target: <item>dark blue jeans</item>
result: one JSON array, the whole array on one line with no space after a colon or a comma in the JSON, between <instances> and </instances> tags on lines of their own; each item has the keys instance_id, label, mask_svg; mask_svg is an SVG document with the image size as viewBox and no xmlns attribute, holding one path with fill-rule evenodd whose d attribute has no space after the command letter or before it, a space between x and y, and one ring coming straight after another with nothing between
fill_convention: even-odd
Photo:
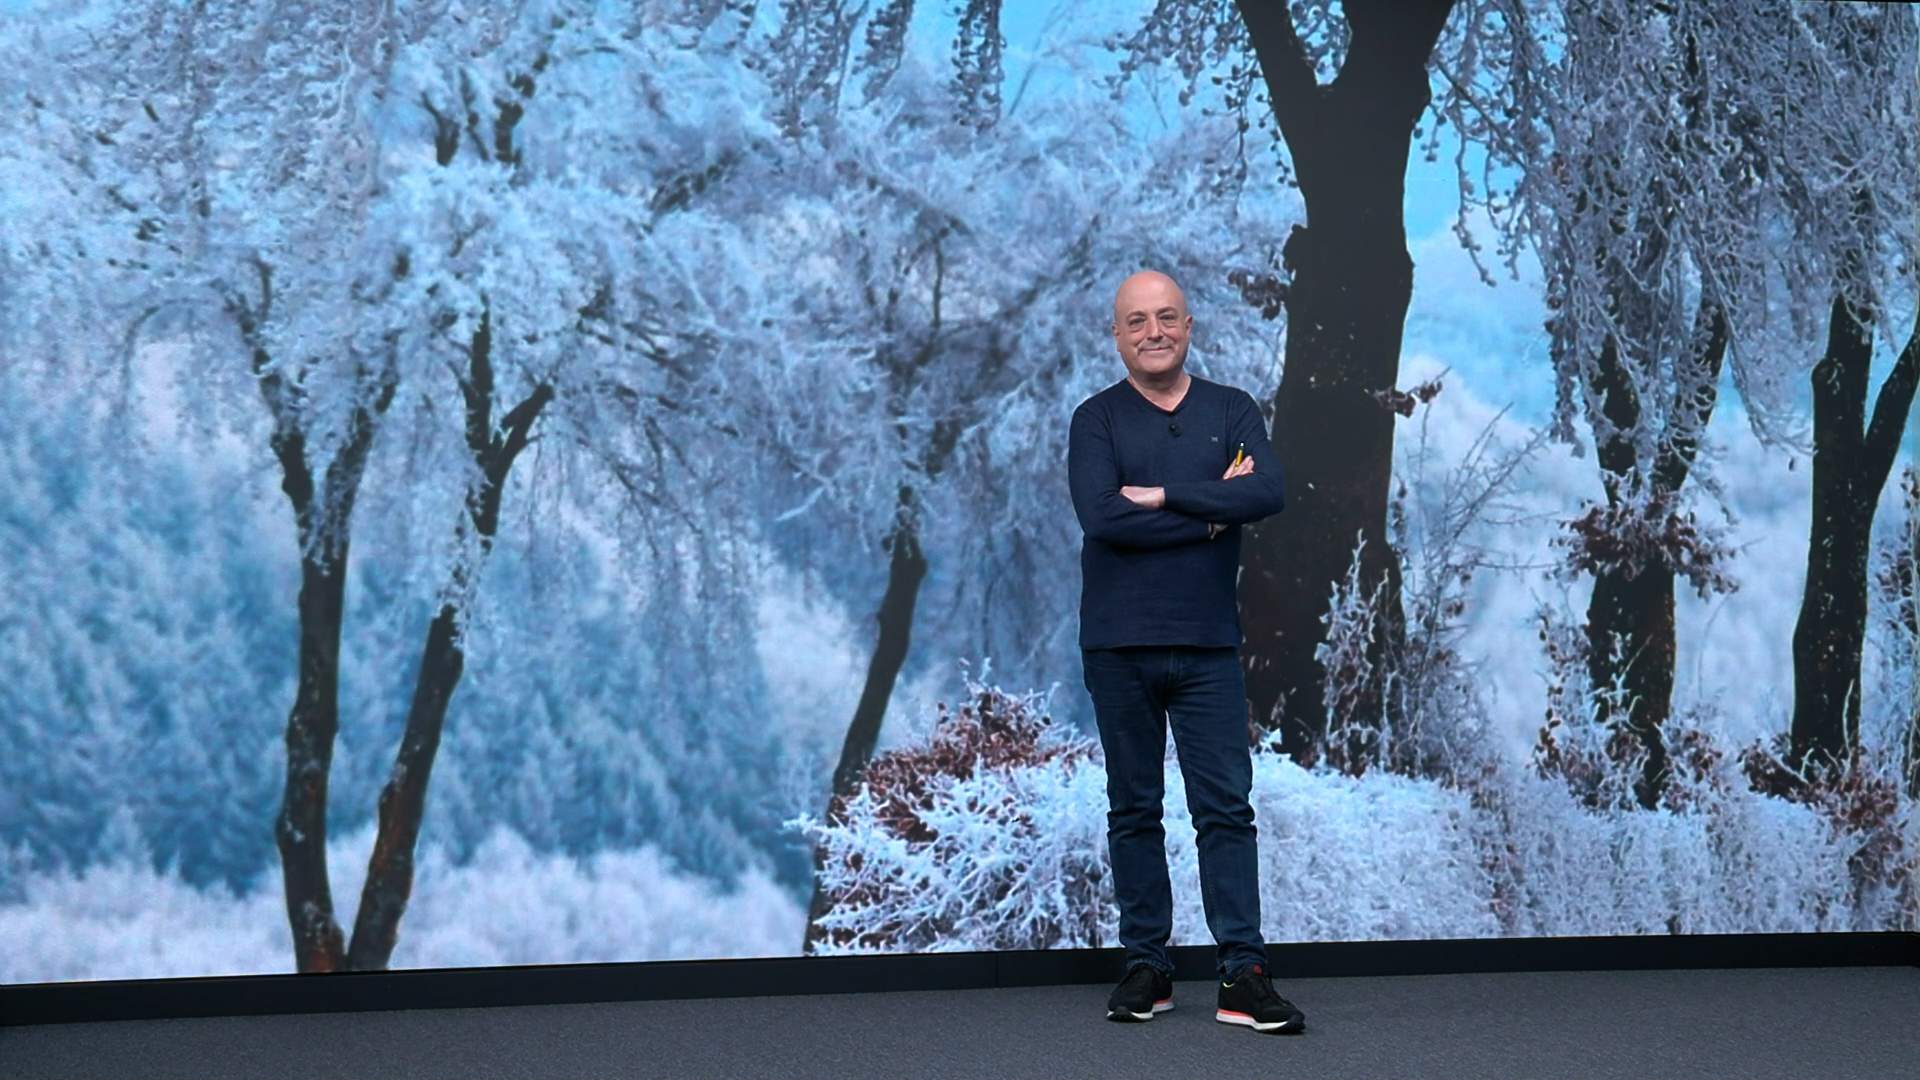
<instances>
[{"instance_id":1,"label":"dark blue jeans","mask_svg":"<svg viewBox=\"0 0 1920 1080\"><path fill-rule=\"evenodd\" d=\"M1249 963L1267 963L1260 928L1256 830L1250 796L1252 773L1244 685L1237 647L1149 646L1083 650L1085 683L1093 701L1108 774L1108 842L1126 967L1146 962L1172 974L1166 947L1172 931L1172 894L1163 842L1164 757L1169 720L1197 839L1201 895L1207 923L1217 945L1217 969L1223 979L1232 979Z\"/></svg>"}]
</instances>

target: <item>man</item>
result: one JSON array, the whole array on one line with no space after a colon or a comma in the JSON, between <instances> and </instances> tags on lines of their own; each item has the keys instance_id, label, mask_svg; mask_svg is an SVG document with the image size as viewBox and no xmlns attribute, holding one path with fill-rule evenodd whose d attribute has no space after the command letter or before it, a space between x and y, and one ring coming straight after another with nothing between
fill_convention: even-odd
<instances>
[{"instance_id":1,"label":"man","mask_svg":"<svg viewBox=\"0 0 1920 1080\"><path fill-rule=\"evenodd\" d=\"M1172 1006L1172 967L1166 948L1172 930L1172 900L1162 824L1164 757L1169 720L1196 830L1203 906L1216 945L1220 982L1216 1019L1266 1032L1301 1032L1305 1017L1272 988L1260 927L1255 823L1249 799L1252 775L1236 596L1241 525L1270 516L1284 505L1281 473L1257 407L1247 392L1191 376L1184 368L1192 324L1181 289L1165 274L1145 270L1126 279L1116 293L1113 335L1128 377L1082 402L1071 419L1068 464L1072 501L1083 531L1081 629L1085 682L1093 701L1108 774L1108 841L1127 973L1108 1002L1109 1019L1146 1021Z\"/></svg>"}]
</instances>

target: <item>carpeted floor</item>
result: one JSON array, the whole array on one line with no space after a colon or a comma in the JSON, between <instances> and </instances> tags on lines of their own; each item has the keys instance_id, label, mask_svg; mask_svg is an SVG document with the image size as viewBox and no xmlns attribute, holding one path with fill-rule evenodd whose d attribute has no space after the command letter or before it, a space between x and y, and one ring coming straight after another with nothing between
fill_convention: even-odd
<instances>
[{"instance_id":1,"label":"carpeted floor","mask_svg":"<svg viewBox=\"0 0 1920 1080\"><path fill-rule=\"evenodd\" d=\"M1105 986L716 999L532 1007L150 1021L0 1028L0 1076L12 1080L104 1078L374 1078L810 1077L1155 1078L1280 1076L1304 1078L1740 1078L1902 1078L1920 1075L1920 967L1539 973L1277 981L1309 1017L1304 1036L1268 1036L1214 1022L1212 983L1178 983L1175 1009L1144 1025L1104 1020Z\"/></svg>"}]
</instances>

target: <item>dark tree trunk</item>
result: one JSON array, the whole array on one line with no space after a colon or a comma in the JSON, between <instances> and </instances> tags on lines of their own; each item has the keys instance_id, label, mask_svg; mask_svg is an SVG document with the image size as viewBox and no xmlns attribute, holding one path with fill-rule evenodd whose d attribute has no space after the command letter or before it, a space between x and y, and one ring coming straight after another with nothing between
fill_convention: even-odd
<instances>
[{"instance_id":1,"label":"dark tree trunk","mask_svg":"<svg viewBox=\"0 0 1920 1080\"><path fill-rule=\"evenodd\" d=\"M1871 357L1870 312L1838 296L1831 307L1828 349L1813 371L1814 427L1812 511L1805 587L1793 637L1795 699L1790 731L1790 757L1794 766L1845 767L1859 750L1860 674L1867 613L1868 561L1872 520L1911 408L1920 361L1920 328L1910 338L1880 390L1870 424L1866 423L1869 368Z\"/></svg>"},{"instance_id":2,"label":"dark tree trunk","mask_svg":"<svg viewBox=\"0 0 1920 1080\"><path fill-rule=\"evenodd\" d=\"M347 546L343 541L328 559L303 558L299 600L300 634L298 688L286 723L287 772L282 804L275 823L275 835L282 862L284 892L298 972L322 972L340 970L345 953L343 933L334 915L326 853L328 792L332 753L338 729L339 646L344 602Z\"/></svg>"},{"instance_id":3,"label":"dark tree trunk","mask_svg":"<svg viewBox=\"0 0 1920 1080\"><path fill-rule=\"evenodd\" d=\"M1646 758L1634 791L1642 807L1656 807L1668 765L1661 728L1670 715L1675 653L1673 571L1662 563L1604 562L1596 568L1587 621L1589 680L1597 696L1597 721L1611 728L1625 727L1645 750ZM1643 503L1653 515L1663 512L1668 492L1638 463L1632 437L1643 421L1637 389L1614 340L1608 340L1600 352L1598 385L1594 388L1610 433L1596 424L1596 448L1609 506L1618 505L1633 487L1651 483L1656 491ZM1624 701L1602 692L1617 686ZM1591 536L1589 543L1604 543L1608 537Z\"/></svg>"},{"instance_id":4,"label":"dark tree trunk","mask_svg":"<svg viewBox=\"0 0 1920 1080\"><path fill-rule=\"evenodd\" d=\"M441 738L448 706L464 670L464 652L459 641L459 606L450 602L443 604L429 628L404 734L388 781L379 796L377 834L359 904L348 960L352 970L380 970L388 966L413 883L414 855L423 820L427 788ZM465 399L467 441L480 475L480 484L468 494L463 530L471 528L480 542L479 558L485 557L497 532L500 505L507 477L540 415L553 396L551 385L539 384L495 426L491 418L494 387L491 348L490 314L485 311L469 347L469 369L461 385ZM456 562L448 595L463 596L476 568Z\"/></svg>"},{"instance_id":5,"label":"dark tree trunk","mask_svg":"<svg viewBox=\"0 0 1920 1080\"><path fill-rule=\"evenodd\" d=\"M917 495L909 485L900 487L895 525L889 540L890 559L887 585L877 614L878 634L863 688L833 776L828 813L830 819L836 805L853 792L861 774L872 757L891 695L908 653L917 598L929 566L919 543ZM813 887L802 953L810 953L823 936L817 921L825 911L827 898L821 886L824 857L822 846L813 846Z\"/></svg>"},{"instance_id":6,"label":"dark tree trunk","mask_svg":"<svg viewBox=\"0 0 1920 1080\"><path fill-rule=\"evenodd\" d=\"M1645 563L1604 561L1597 567L1587 617L1589 679L1595 691L1619 686L1625 700L1598 697L1598 721L1630 732L1647 753L1634 793L1642 807L1657 807L1667 779L1669 757L1661 729L1671 715L1676 641L1674 605L1675 570L1667 561L1657 559ZM1651 467L1637 460L1631 437L1643 421L1637 389L1613 339L1602 347L1595 393L1610 431L1596 427L1597 454L1610 507L1632 497L1635 486L1648 485L1652 492L1635 502L1654 519L1636 526L1657 533L1669 533L1669 521L1717 402L1717 387L1729 338L1724 309L1709 300L1699 306L1693 341L1676 370L1691 384L1674 398L1673 411L1662 426L1664 441ZM1606 544L1608 536L1588 536L1588 544Z\"/></svg>"},{"instance_id":7,"label":"dark tree trunk","mask_svg":"<svg viewBox=\"0 0 1920 1080\"><path fill-rule=\"evenodd\" d=\"M282 470L282 488L293 511L301 550L301 586L298 599L299 633L297 689L285 728L287 767L283 798L273 829L282 863L284 895L298 972L326 972L340 969L345 961L345 942L334 912L326 854L328 794L332 753L338 730L338 681L351 517L378 420L391 402L396 386L392 365L363 384L363 396L351 415L343 441L317 487L308 456L300 374L277 370L264 345L263 331L274 298L271 266L256 258L258 296L251 302L229 291L226 305L251 353L250 364L274 424L269 444Z\"/></svg>"},{"instance_id":8,"label":"dark tree trunk","mask_svg":"<svg viewBox=\"0 0 1920 1080\"><path fill-rule=\"evenodd\" d=\"M1650 809L1657 805L1666 780L1669 758L1660 729L1671 715L1676 639L1674 619L1674 573L1664 567L1648 566L1630 579L1619 569L1607 569L1596 575L1587 615L1589 677L1596 688L1608 688L1616 677L1624 694L1624 715L1614 713L1607 697L1599 700L1598 719L1609 726L1622 725L1635 736L1648 755L1634 790L1640 805ZM1602 645L1617 640L1623 645L1618 664Z\"/></svg>"},{"instance_id":9,"label":"dark tree trunk","mask_svg":"<svg viewBox=\"0 0 1920 1080\"><path fill-rule=\"evenodd\" d=\"M1920 799L1920 466L1909 465L1904 472L1905 534L1894 555L1887 583L1895 608L1893 616L1894 632L1904 637L1907 647L1909 697L1901 748L1901 772L1904 789L1911 798Z\"/></svg>"},{"instance_id":10,"label":"dark tree trunk","mask_svg":"<svg viewBox=\"0 0 1920 1080\"><path fill-rule=\"evenodd\" d=\"M464 653L458 642L458 608L444 604L430 625L406 727L392 772L378 799L378 831L356 918L349 961L350 970L384 970L397 943L398 927L411 893L415 848L423 818L428 782L442 734L447 707L464 669Z\"/></svg>"},{"instance_id":11,"label":"dark tree trunk","mask_svg":"<svg viewBox=\"0 0 1920 1080\"><path fill-rule=\"evenodd\" d=\"M1346 60L1332 84L1317 86L1284 4L1240 0L1238 6L1249 31L1306 205L1308 225L1295 228L1283 254L1290 273L1284 370L1274 403L1273 442L1288 474L1288 510L1251 529L1243 547L1242 602L1248 699L1255 724L1281 728L1283 747L1300 759L1313 756L1328 727L1323 667L1312 655L1323 638L1331 586L1346 575L1356 542L1364 538L1360 586L1369 591L1385 578L1381 631L1368 650L1377 667L1404 630L1398 563L1388 543L1386 520L1391 475L1394 413L1376 396L1395 388L1404 322L1411 298L1413 272L1404 226L1404 180L1413 127L1429 100L1427 64L1452 0L1399 4L1349 2L1345 7L1353 35ZM1375 692L1358 703L1353 721L1365 723L1383 708Z\"/></svg>"}]
</instances>

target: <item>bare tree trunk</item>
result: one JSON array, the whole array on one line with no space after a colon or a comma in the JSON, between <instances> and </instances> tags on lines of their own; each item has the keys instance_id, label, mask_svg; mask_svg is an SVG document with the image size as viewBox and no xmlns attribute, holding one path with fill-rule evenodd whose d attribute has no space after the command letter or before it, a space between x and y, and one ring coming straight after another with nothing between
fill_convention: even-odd
<instances>
[{"instance_id":1,"label":"bare tree trunk","mask_svg":"<svg viewBox=\"0 0 1920 1080\"><path fill-rule=\"evenodd\" d=\"M404 735L389 779L378 798L378 832L355 922L348 967L353 970L384 970L397 943L398 927L411 893L415 848L423 817L427 785L438 748L451 695L464 669L464 654L458 643L458 608L443 604L430 626Z\"/></svg>"},{"instance_id":2,"label":"bare tree trunk","mask_svg":"<svg viewBox=\"0 0 1920 1080\"><path fill-rule=\"evenodd\" d=\"M429 628L404 734L390 776L379 797L377 834L357 912L348 961L353 970L385 969L390 960L413 883L414 855L423 818L427 788L440 741L448 706L464 669L464 653L459 642L459 606L452 600L443 604ZM479 486L468 494L465 519L459 527L474 529L484 559L496 534L504 486L514 461L527 444L534 425L554 394L550 385L541 383L503 418L497 429L491 419L493 389L490 314L484 311L469 348L469 370L463 382L468 446L482 477ZM456 562L448 596L463 597L476 568Z\"/></svg>"},{"instance_id":3,"label":"bare tree trunk","mask_svg":"<svg viewBox=\"0 0 1920 1080\"><path fill-rule=\"evenodd\" d=\"M274 425L269 444L282 470L282 488L293 511L301 553L297 690L286 724L287 771L281 807L275 821L276 843L281 856L284 894L298 972L323 972L341 969L346 958L343 935L334 913L326 854L328 792L333 748L338 729L339 654L344 612L351 515L379 418L391 402L396 385L392 364L375 375L362 371L362 396L350 417L344 440L325 470L318 489L308 460L301 373L277 369L265 347L263 330L274 300L272 267L256 257L257 297L250 301L229 290L225 302L251 352L250 364ZM404 263L395 267L396 278L405 274Z\"/></svg>"},{"instance_id":4,"label":"bare tree trunk","mask_svg":"<svg viewBox=\"0 0 1920 1080\"><path fill-rule=\"evenodd\" d=\"M1323 666L1312 656L1323 635L1331 588L1347 571L1357 537L1364 537L1360 587L1370 593L1384 577L1382 633L1370 643L1369 656L1378 666L1404 631L1399 566L1386 534L1395 415L1379 396L1394 389L1413 272L1404 230L1404 181L1413 126L1430 99L1427 64L1452 0L1397 4L1348 2L1351 45L1338 78L1325 87L1317 85L1284 4L1238 0L1307 206L1308 226L1296 227L1284 253L1290 272L1284 373L1274 401L1273 442L1288 471L1288 511L1250 529L1243 548L1242 617L1248 640L1244 658L1250 709L1257 725L1282 728L1283 746L1297 757L1310 757L1328 728ZM1354 721L1365 722L1383 707L1376 690L1356 705Z\"/></svg>"},{"instance_id":5,"label":"bare tree trunk","mask_svg":"<svg viewBox=\"0 0 1920 1080\"><path fill-rule=\"evenodd\" d=\"M852 720L833 777L828 807L829 819L838 804L853 791L861 773L872 757L891 694L909 651L915 606L928 565L920 546L917 528L918 509L916 493L909 485L900 486L895 524L889 541L890 557L888 581L877 616L879 634L870 660L863 691ZM827 898L821 886L824 852L816 843L813 854L813 883L802 953L810 953L824 935L817 922L826 909Z\"/></svg>"},{"instance_id":6,"label":"bare tree trunk","mask_svg":"<svg viewBox=\"0 0 1920 1080\"><path fill-rule=\"evenodd\" d=\"M1594 688L1609 688L1617 678L1625 697L1617 703L1605 695L1598 698L1598 721L1611 727L1622 726L1634 735L1647 755L1634 791L1642 807L1655 808L1667 779L1668 755L1660 729L1671 715L1676 639L1674 619L1674 573L1663 566L1646 566L1630 579L1620 568L1609 568L1596 574L1587 617L1589 677ZM1609 646L1617 640L1621 646L1617 660Z\"/></svg>"},{"instance_id":7,"label":"bare tree trunk","mask_svg":"<svg viewBox=\"0 0 1920 1080\"><path fill-rule=\"evenodd\" d=\"M298 600L300 633L297 691L285 725L287 768L282 804L275 822L275 838L281 857L285 898L298 972L338 971L344 958L344 939L334 913L326 855L328 790L333 748L338 729L339 650L344 607L347 545L344 536L325 553L301 558L302 582ZM311 490L297 496L305 471L303 462L299 472L283 467L283 485L299 519L310 515ZM301 455L296 435L281 460Z\"/></svg>"},{"instance_id":8,"label":"bare tree trunk","mask_svg":"<svg viewBox=\"0 0 1920 1080\"><path fill-rule=\"evenodd\" d=\"M1622 727L1634 736L1647 755L1634 791L1642 807L1657 807L1668 776L1668 755L1661 729L1671 715L1676 643L1674 603L1675 569L1659 559L1647 562L1603 561L1597 566L1587 619L1589 679L1596 691L1619 685L1625 700L1598 697L1598 720L1611 727ZM1650 468L1637 461L1631 435L1643 422L1638 394L1614 339L1605 342L1599 360L1600 381L1594 390L1611 431L1603 434L1596 424L1596 450L1610 507L1628 499L1652 519L1630 527L1674 535L1668 523L1717 402L1717 387L1727 348L1729 330L1723 307L1709 299L1701 301L1687 355L1674 365L1679 377L1687 381L1661 428L1666 436ZM1590 548L1606 544L1611 538L1598 534L1585 537ZM1632 499L1633 488L1642 485L1652 488L1643 498Z\"/></svg>"},{"instance_id":9,"label":"bare tree trunk","mask_svg":"<svg viewBox=\"0 0 1920 1080\"><path fill-rule=\"evenodd\" d=\"M1901 761L1904 787L1910 798L1920 799L1920 467L1909 465L1905 471L1904 502L1906 531L1903 544L1896 550L1889 585L1895 600L1895 632L1904 635L1907 649L1909 694Z\"/></svg>"},{"instance_id":10,"label":"bare tree trunk","mask_svg":"<svg viewBox=\"0 0 1920 1080\"><path fill-rule=\"evenodd\" d=\"M1920 326L1911 336L1880 390L1870 423L1866 422L1871 340L1871 313L1839 296L1833 302L1826 353L1813 370L1814 424L1812 515L1803 599L1793 635L1795 699L1790 731L1790 755L1794 766L1841 767L1851 763L1859 748L1860 676L1866 621L1870 534L1874 513L1907 421L1920 368Z\"/></svg>"}]
</instances>

